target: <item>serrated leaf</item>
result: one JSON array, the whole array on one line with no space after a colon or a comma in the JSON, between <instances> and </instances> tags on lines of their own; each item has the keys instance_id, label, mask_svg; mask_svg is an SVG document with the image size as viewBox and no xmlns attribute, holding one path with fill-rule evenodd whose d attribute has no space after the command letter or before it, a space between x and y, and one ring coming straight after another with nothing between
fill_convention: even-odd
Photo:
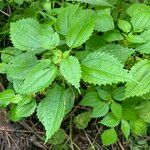
<instances>
[{"instance_id":1,"label":"serrated leaf","mask_svg":"<svg viewBox=\"0 0 150 150\"><path fill-rule=\"evenodd\" d=\"M132 26L131 25L128 21L119 19L118 21L118 25L121 30L127 33L131 31Z\"/></svg>"},{"instance_id":2,"label":"serrated leaf","mask_svg":"<svg viewBox=\"0 0 150 150\"><path fill-rule=\"evenodd\" d=\"M107 115L102 119L100 123L106 126L110 127L114 127L118 125L120 121L114 116L112 115L114 114L109 114Z\"/></svg>"},{"instance_id":3,"label":"serrated leaf","mask_svg":"<svg viewBox=\"0 0 150 150\"><path fill-rule=\"evenodd\" d=\"M111 30L113 31L109 31L104 34L103 39L108 42L110 42L122 40L124 39L123 35L117 30Z\"/></svg>"},{"instance_id":4,"label":"serrated leaf","mask_svg":"<svg viewBox=\"0 0 150 150\"><path fill-rule=\"evenodd\" d=\"M61 34L66 35L71 26L73 25L75 20L77 19L77 15L79 10L79 5L69 5L69 6L63 9L59 14L57 18L57 22L58 30Z\"/></svg>"},{"instance_id":5,"label":"serrated leaf","mask_svg":"<svg viewBox=\"0 0 150 150\"><path fill-rule=\"evenodd\" d=\"M15 79L24 79L26 78L28 74L31 70L38 62L38 61L35 55L33 55L29 53L22 53L22 54L17 56L12 59L11 60L8 64L7 67L7 75L12 78Z\"/></svg>"},{"instance_id":6,"label":"serrated leaf","mask_svg":"<svg viewBox=\"0 0 150 150\"><path fill-rule=\"evenodd\" d=\"M111 55L115 56L115 59L116 57L119 61L120 59L120 62L125 63L125 61L127 61L127 59L136 51L134 49L125 47L119 44L111 44L107 45L98 49L99 51L110 54Z\"/></svg>"},{"instance_id":7,"label":"serrated leaf","mask_svg":"<svg viewBox=\"0 0 150 150\"><path fill-rule=\"evenodd\" d=\"M147 101L142 103L138 106L137 111L137 113L139 117L143 120L148 123L150 123L150 101Z\"/></svg>"},{"instance_id":8,"label":"serrated leaf","mask_svg":"<svg viewBox=\"0 0 150 150\"><path fill-rule=\"evenodd\" d=\"M108 112L109 110L109 104L106 102L98 102L97 105L94 106L92 112L92 117L97 118L105 116Z\"/></svg>"},{"instance_id":9,"label":"serrated leaf","mask_svg":"<svg viewBox=\"0 0 150 150\"><path fill-rule=\"evenodd\" d=\"M36 65L31 71L28 75L26 79L24 81L22 87L21 93L25 94L34 93L38 92L44 89L49 86L57 75L57 70L56 66L52 65L54 64L49 64L51 63L50 60L46 60L48 61L44 61Z\"/></svg>"},{"instance_id":10,"label":"serrated leaf","mask_svg":"<svg viewBox=\"0 0 150 150\"><path fill-rule=\"evenodd\" d=\"M139 136L143 135L146 135L147 127L146 123L142 120L140 119L130 122L131 128L131 130L137 135L141 135Z\"/></svg>"},{"instance_id":11,"label":"serrated leaf","mask_svg":"<svg viewBox=\"0 0 150 150\"><path fill-rule=\"evenodd\" d=\"M80 105L85 106L94 107L98 105L101 100L100 99L98 93L94 91L89 91L91 92L87 92L84 97L80 103Z\"/></svg>"},{"instance_id":12,"label":"serrated leaf","mask_svg":"<svg viewBox=\"0 0 150 150\"><path fill-rule=\"evenodd\" d=\"M145 39L144 39L139 35L134 35L131 33L127 35L126 38L130 43L137 43L142 44L140 43L145 43Z\"/></svg>"},{"instance_id":13,"label":"serrated leaf","mask_svg":"<svg viewBox=\"0 0 150 150\"><path fill-rule=\"evenodd\" d=\"M141 53L150 54L150 42L146 43L145 43L141 45L137 46L137 49L136 47L137 51L139 51Z\"/></svg>"},{"instance_id":14,"label":"serrated leaf","mask_svg":"<svg viewBox=\"0 0 150 150\"><path fill-rule=\"evenodd\" d=\"M111 106L111 110L114 116L118 118L119 119L123 118L122 117L122 107L119 103L113 102L112 102Z\"/></svg>"},{"instance_id":15,"label":"serrated leaf","mask_svg":"<svg viewBox=\"0 0 150 150\"><path fill-rule=\"evenodd\" d=\"M39 119L42 123L46 130L46 139L45 141L46 143L59 128L60 126L65 113L65 102L64 91L63 87L56 85L54 88L49 90L46 96L40 103L38 106L37 111L37 115Z\"/></svg>"},{"instance_id":16,"label":"serrated leaf","mask_svg":"<svg viewBox=\"0 0 150 150\"><path fill-rule=\"evenodd\" d=\"M103 14L98 12L101 10L97 11L96 11L94 16L95 22L95 29L98 31L105 32L111 30L115 29L114 28L114 24L112 16L110 14L104 13Z\"/></svg>"},{"instance_id":17,"label":"serrated leaf","mask_svg":"<svg viewBox=\"0 0 150 150\"><path fill-rule=\"evenodd\" d=\"M113 97L116 101L123 101L125 98L125 87L120 87L116 88L112 93Z\"/></svg>"},{"instance_id":18,"label":"serrated leaf","mask_svg":"<svg viewBox=\"0 0 150 150\"><path fill-rule=\"evenodd\" d=\"M74 106L75 98L75 92L70 88L68 88L65 92L66 105L65 108L65 114L69 113L73 107Z\"/></svg>"},{"instance_id":19,"label":"serrated leaf","mask_svg":"<svg viewBox=\"0 0 150 150\"><path fill-rule=\"evenodd\" d=\"M61 73L68 82L75 86L75 88L79 89L80 85L81 71L79 60L75 57L73 56L69 56L69 57L62 60L60 64L60 71Z\"/></svg>"},{"instance_id":20,"label":"serrated leaf","mask_svg":"<svg viewBox=\"0 0 150 150\"><path fill-rule=\"evenodd\" d=\"M84 112L75 117L74 122L75 123L77 128L80 129L85 129L88 125L89 121L90 123L91 117L91 112Z\"/></svg>"},{"instance_id":21,"label":"serrated leaf","mask_svg":"<svg viewBox=\"0 0 150 150\"><path fill-rule=\"evenodd\" d=\"M117 134L114 128L106 130L102 133L101 137L103 145L107 145L105 146L113 144L118 140Z\"/></svg>"},{"instance_id":22,"label":"serrated leaf","mask_svg":"<svg viewBox=\"0 0 150 150\"><path fill-rule=\"evenodd\" d=\"M130 125L126 120L122 120L121 123L121 129L126 139L128 139L128 138L130 134L130 129L131 129Z\"/></svg>"},{"instance_id":23,"label":"serrated leaf","mask_svg":"<svg viewBox=\"0 0 150 150\"><path fill-rule=\"evenodd\" d=\"M128 16L129 14L132 18L131 17L131 22L133 26L134 31L141 31L145 29L149 29L150 27L150 8L149 6L142 3L136 3L132 5L127 9Z\"/></svg>"},{"instance_id":24,"label":"serrated leaf","mask_svg":"<svg viewBox=\"0 0 150 150\"><path fill-rule=\"evenodd\" d=\"M144 94L145 94L150 91L150 71L149 73L150 67L150 60L142 60L140 61L131 68L130 75L132 75L137 82L132 82L128 83L127 81L126 88L126 92L125 94L126 98L136 96L140 96Z\"/></svg>"},{"instance_id":25,"label":"serrated leaf","mask_svg":"<svg viewBox=\"0 0 150 150\"><path fill-rule=\"evenodd\" d=\"M76 1L92 4L90 5L94 5L107 6L112 7L113 6L112 3L111 3L107 0L67 0L70 1Z\"/></svg>"},{"instance_id":26,"label":"serrated leaf","mask_svg":"<svg viewBox=\"0 0 150 150\"><path fill-rule=\"evenodd\" d=\"M89 83L97 84L100 85L104 84L109 84L121 82L130 81L132 77L127 72L127 70L123 69L123 65L114 57L108 54L102 53L97 51L92 53L91 53L83 60L81 64L82 76L83 80Z\"/></svg>"},{"instance_id":27,"label":"serrated leaf","mask_svg":"<svg viewBox=\"0 0 150 150\"><path fill-rule=\"evenodd\" d=\"M16 121L17 121L24 117L27 117L33 114L37 106L36 101L30 97L26 97L24 96L19 104L14 107L13 106L11 112L12 112L10 116L11 120Z\"/></svg>"},{"instance_id":28,"label":"serrated leaf","mask_svg":"<svg viewBox=\"0 0 150 150\"><path fill-rule=\"evenodd\" d=\"M15 47L23 51L28 51L36 53L38 53L47 49L51 49L56 47L59 43L59 35L55 32L53 31L51 27L44 25L46 26L39 24L40 23L36 20L31 18L25 18L27 19L22 19L17 21L10 24L10 34L12 42L14 46Z\"/></svg>"},{"instance_id":29,"label":"serrated leaf","mask_svg":"<svg viewBox=\"0 0 150 150\"><path fill-rule=\"evenodd\" d=\"M49 143L53 145L58 145L63 143L66 138L66 134L65 130L61 129L59 129L51 138L48 142Z\"/></svg>"},{"instance_id":30,"label":"serrated leaf","mask_svg":"<svg viewBox=\"0 0 150 150\"><path fill-rule=\"evenodd\" d=\"M15 96L15 94L13 90L8 90L10 89L6 90L1 93L0 94L0 106L6 106L13 101L13 99Z\"/></svg>"},{"instance_id":31,"label":"serrated leaf","mask_svg":"<svg viewBox=\"0 0 150 150\"><path fill-rule=\"evenodd\" d=\"M72 26L71 26L66 35L66 43L70 48L74 48L80 46L89 39L90 35L91 36L94 29L94 22L91 11L87 10L83 10L85 11L81 11L78 17L78 18Z\"/></svg>"}]
</instances>

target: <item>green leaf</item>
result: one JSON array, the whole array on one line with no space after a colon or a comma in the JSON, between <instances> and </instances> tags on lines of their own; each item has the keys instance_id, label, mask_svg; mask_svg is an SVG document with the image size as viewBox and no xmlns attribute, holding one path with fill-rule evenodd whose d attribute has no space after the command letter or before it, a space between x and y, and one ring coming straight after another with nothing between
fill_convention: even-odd
<instances>
[{"instance_id":1,"label":"green leaf","mask_svg":"<svg viewBox=\"0 0 150 150\"><path fill-rule=\"evenodd\" d=\"M146 43L144 43L144 44L137 46L136 50L140 52L141 53L150 54L150 42Z\"/></svg>"},{"instance_id":2,"label":"green leaf","mask_svg":"<svg viewBox=\"0 0 150 150\"><path fill-rule=\"evenodd\" d=\"M113 144L118 140L117 134L114 128L106 130L102 133L101 137L103 145L107 145L105 146Z\"/></svg>"},{"instance_id":3,"label":"green leaf","mask_svg":"<svg viewBox=\"0 0 150 150\"><path fill-rule=\"evenodd\" d=\"M21 51L13 47L8 47L2 50L1 58L3 62L8 63L9 63L10 59L11 60L16 56L21 54Z\"/></svg>"},{"instance_id":4,"label":"green leaf","mask_svg":"<svg viewBox=\"0 0 150 150\"><path fill-rule=\"evenodd\" d=\"M98 49L99 51L110 54L111 55L115 56L115 58L117 58L120 62L125 63L130 56L135 52L135 50L130 48L125 47L119 44L110 44L108 45L107 45Z\"/></svg>"},{"instance_id":5,"label":"green leaf","mask_svg":"<svg viewBox=\"0 0 150 150\"><path fill-rule=\"evenodd\" d=\"M51 84L54 79L57 75L57 69L53 64L49 64L51 63L50 60L46 60L36 65L31 71L28 75L26 79L24 81L22 87L21 93L26 94L39 92L39 91L43 90Z\"/></svg>"},{"instance_id":6,"label":"green leaf","mask_svg":"<svg viewBox=\"0 0 150 150\"><path fill-rule=\"evenodd\" d=\"M61 129L59 129L51 138L48 142L49 143L53 145L56 145L61 144L65 141L66 137L66 133L65 130Z\"/></svg>"},{"instance_id":7,"label":"green leaf","mask_svg":"<svg viewBox=\"0 0 150 150\"><path fill-rule=\"evenodd\" d=\"M114 57L108 54L102 53L97 51L92 53L91 53L83 60L81 64L82 76L83 80L89 83L97 84L100 85L104 84L109 84L121 82L130 81L132 77L127 72L127 70L123 69L123 65Z\"/></svg>"},{"instance_id":8,"label":"green leaf","mask_svg":"<svg viewBox=\"0 0 150 150\"><path fill-rule=\"evenodd\" d=\"M66 35L66 43L70 48L74 48L80 46L89 39L90 35L91 36L94 29L94 21L91 11L87 10L82 10L78 15L78 19L74 21L76 22L71 26Z\"/></svg>"},{"instance_id":9,"label":"green leaf","mask_svg":"<svg viewBox=\"0 0 150 150\"><path fill-rule=\"evenodd\" d=\"M22 54L17 56L12 59L11 60L8 64L7 67L7 75L12 78L15 79L24 79L26 78L28 74L31 70L38 62L36 56L29 53L22 53Z\"/></svg>"},{"instance_id":10,"label":"green leaf","mask_svg":"<svg viewBox=\"0 0 150 150\"><path fill-rule=\"evenodd\" d=\"M101 101L97 92L93 91L90 91L86 93L84 97L80 103L80 105L85 106L94 107L98 105L100 101Z\"/></svg>"},{"instance_id":11,"label":"green leaf","mask_svg":"<svg viewBox=\"0 0 150 150\"><path fill-rule=\"evenodd\" d=\"M27 19L22 19L17 21L10 24L10 34L12 42L14 46L15 47L23 51L28 51L36 53L38 53L47 49L52 49L56 47L59 43L59 35L55 32L52 29L52 28L46 25L41 25L37 20L30 18L25 18Z\"/></svg>"},{"instance_id":12,"label":"green leaf","mask_svg":"<svg viewBox=\"0 0 150 150\"><path fill-rule=\"evenodd\" d=\"M122 107L119 103L113 102L112 102L111 106L111 110L114 116L118 118L119 119L123 118L122 117Z\"/></svg>"},{"instance_id":13,"label":"green leaf","mask_svg":"<svg viewBox=\"0 0 150 150\"><path fill-rule=\"evenodd\" d=\"M123 101L125 98L125 87L120 87L116 88L112 93L113 97L116 101Z\"/></svg>"},{"instance_id":14,"label":"green leaf","mask_svg":"<svg viewBox=\"0 0 150 150\"><path fill-rule=\"evenodd\" d=\"M147 101L142 103L138 106L137 111L137 113L139 117L143 120L144 120L144 122L150 123L150 101Z\"/></svg>"},{"instance_id":15,"label":"green leaf","mask_svg":"<svg viewBox=\"0 0 150 150\"><path fill-rule=\"evenodd\" d=\"M127 35L126 38L130 43L141 43L139 44L144 43L145 43L145 39L144 39L139 35L134 35L131 33Z\"/></svg>"},{"instance_id":16,"label":"green leaf","mask_svg":"<svg viewBox=\"0 0 150 150\"><path fill-rule=\"evenodd\" d=\"M68 114L70 112L74 105L75 99L75 95L74 91L70 88L68 88L65 92L66 105L65 108L65 114Z\"/></svg>"},{"instance_id":17,"label":"green leaf","mask_svg":"<svg viewBox=\"0 0 150 150\"><path fill-rule=\"evenodd\" d=\"M133 26L133 28L135 32L137 31L141 31L145 29L149 29L150 27L150 7L142 3L136 3L132 5L127 9L127 11L128 15L132 17L131 20L131 22Z\"/></svg>"},{"instance_id":18,"label":"green leaf","mask_svg":"<svg viewBox=\"0 0 150 150\"><path fill-rule=\"evenodd\" d=\"M98 93L100 98L102 98L102 99L107 101L111 100L111 95L109 91L105 90L104 90L101 88L100 87L96 87Z\"/></svg>"},{"instance_id":19,"label":"green leaf","mask_svg":"<svg viewBox=\"0 0 150 150\"><path fill-rule=\"evenodd\" d=\"M118 25L121 30L127 33L131 31L132 26L131 25L128 21L119 19L118 21Z\"/></svg>"},{"instance_id":20,"label":"green leaf","mask_svg":"<svg viewBox=\"0 0 150 150\"><path fill-rule=\"evenodd\" d=\"M69 56L69 57L62 60L60 64L60 71L61 73L68 82L75 86L75 88L79 89L80 85L81 71L79 60L75 57L73 56Z\"/></svg>"},{"instance_id":21,"label":"green leaf","mask_svg":"<svg viewBox=\"0 0 150 150\"><path fill-rule=\"evenodd\" d=\"M127 82L126 87L126 92L125 94L126 98L136 96L140 96L144 94L145 94L150 91L150 71L149 73L150 67L150 60L145 60L147 59L140 61L131 68L130 75L132 75L137 82Z\"/></svg>"},{"instance_id":22,"label":"green leaf","mask_svg":"<svg viewBox=\"0 0 150 150\"><path fill-rule=\"evenodd\" d=\"M93 5L106 6L112 7L112 4L107 0L67 0L70 1L77 1L87 3Z\"/></svg>"},{"instance_id":23,"label":"green leaf","mask_svg":"<svg viewBox=\"0 0 150 150\"><path fill-rule=\"evenodd\" d=\"M91 112L84 112L75 117L74 122L75 123L77 128L80 129L85 129L88 125L89 121L90 123L91 117Z\"/></svg>"},{"instance_id":24,"label":"green leaf","mask_svg":"<svg viewBox=\"0 0 150 150\"><path fill-rule=\"evenodd\" d=\"M104 34L103 39L108 42L110 42L122 40L124 39L123 35L117 30L111 30L113 31L109 31Z\"/></svg>"},{"instance_id":25,"label":"green leaf","mask_svg":"<svg viewBox=\"0 0 150 150\"><path fill-rule=\"evenodd\" d=\"M49 90L46 96L40 103L38 106L37 111L37 115L39 119L44 126L46 130L46 139L45 141L46 143L59 128L63 119L65 112L65 102L64 91L63 87L56 85L54 88Z\"/></svg>"},{"instance_id":26,"label":"green leaf","mask_svg":"<svg viewBox=\"0 0 150 150\"><path fill-rule=\"evenodd\" d=\"M6 90L1 93L0 94L0 106L4 106L4 107L8 105L8 104L12 102L15 96L15 94L13 90Z\"/></svg>"},{"instance_id":27,"label":"green leaf","mask_svg":"<svg viewBox=\"0 0 150 150\"><path fill-rule=\"evenodd\" d=\"M79 5L70 5L67 7L62 9L62 10L59 14L57 18L57 24L58 30L61 34L66 35L71 26L73 25L75 20L77 19L77 15L79 11Z\"/></svg>"},{"instance_id":28,"label":"green leaf","mask_svg":"<svg viewBox=\"0 0 150 150\"><path fill-rule=\"evenodd\" d=\"M121 129L126 139L128 139L128 138L130 134L130 129L131 129L130 125L126 120L122 120L121 123Z\"/></svg>"},{"instance_id":29,"label":"green leaf","mask_svg":"<svg viewBox=\"0 0 150 150\"><path fill-rule=\"evenodd\" d=\"M102 119L100 123L106 126L110 127L114 127L118 125L120 121L114 116L112 115L114 114L109 114L107 115Z\"/></svg>"},{"instance_id":30,"label":"green leaf","mask_svg":"<svg viewBox=\"0 0 150 150\"><path fill-rule=\"evenodd\" d=\"M10 120L17 121L24 117L27 117L33 114L37 106L35 99L33 99L30 97L24 96L19 104L13 107L12 108L10 118L12 119Z\"/></svg>"},{"instance_id":31,"label":"green leaf","mask_svg":"<svg viewBox=\"0 0 150 150\"><path fill-rule=\"evenodd\" d=\"M98 102L97 105L96 104L93 108L92 115L93 118L97 118L105 116L108 112L109 110L109 104L106 102Z\"/></svg>"},{"instance_id":32,"label":"green leaf","mask_svg":"<svg viewBox=\"0 0 150 150\"><path fill-rule=\"evenodd\" d=\"M132 131L137 135L146 135L147 127L146 123L142 120L140 119L130 122L131 128Z\"/></svg>"},{"instance_id":33,"label":"green leaf","mask_svg":"<svg viewBox=\"0 0 150 150\"><path fill-rule=\"evenodd\" d=\"M97 11L96 11L94 16L95 22L95 29L98 31L105 32L109 30L113 30L114 28L114 24L113 19L111 15L107 13L101 13L101 10Z\"/></svg>"}]
</instances>

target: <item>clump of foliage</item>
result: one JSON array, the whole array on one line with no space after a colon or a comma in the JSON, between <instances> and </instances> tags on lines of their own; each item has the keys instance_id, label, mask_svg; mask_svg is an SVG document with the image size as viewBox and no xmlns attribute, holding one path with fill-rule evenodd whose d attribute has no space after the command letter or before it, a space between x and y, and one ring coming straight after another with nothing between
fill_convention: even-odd
<instances>
[{"instance_id":1,"label":"clump of foliage","mask_svg":"<svg viewBox=\"0 0 150 150\"><path fill-rule=\"evenodd\" d=\"M0 103L1 107L9 107L10 120L16 121L29 116L35 112L39 120L45 128L46 132L46 142L58 131L64 118L72 109L75 103L91 108L89 111L81 112L73 121L79 129L83 129L87 127L90 120L95 118L99 120L98 124L107 128L102 134L101 138L104 145L109 145L115 143L118 139L116 127L120 127L126 139L130 136L145 135L147 131L147 127L150 122L150 42L150 7L148 2L140 3L135 1L128 2L120 0L77 0L62 2L59 7L54 5L55 2L46 1L14 0L14 3L29 5L28 9L24 10L23 14L19 15L14 14L10 22L10 38L12 46L1 49L1 57L0 72L6 75L9 82L7 89L0 94Z\"/></svg>"}]
</instances>

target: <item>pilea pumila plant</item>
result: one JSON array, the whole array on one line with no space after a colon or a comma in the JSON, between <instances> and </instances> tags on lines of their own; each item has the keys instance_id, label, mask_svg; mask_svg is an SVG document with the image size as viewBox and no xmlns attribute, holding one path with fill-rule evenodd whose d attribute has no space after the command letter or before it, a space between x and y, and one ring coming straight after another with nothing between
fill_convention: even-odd
<instances>
[{"instance_id":1,"label":"pilea pumila plant","mask_svg":"<svg viewBox=\"0 0 150 150\"><path fill-rule=\"evenodd\" d=\"M119 127L127 140L131 136L138 136L145 135L150 121L150 51L150 8L147 2L143 3L135 2L127 3L120 0L76 0L72 1L66 1L61 3L61 7L54 7L53 2L47 1L41 1L41 9L33 13L30 11L23 16L14 16L10 24L10 38L12 45L1 50L1 57L0 72L6 75L9 82L7 89L0 94L0 107L8 107L10 120L14 121L18 121L35 113L47 132L46 133L45 143L57 132L60 127L64 117L71 111L75 104L87 107L89 111L84 111L73 119L78 129L83 129L87 127L90 120L96 118L99 126L104 126L106 130L100 135L104 145L109 145L115 143L118 139L116 127ZM31 8L33 9L36 2L32 2ZM23 0L14 2L22 4Z\"/></svg>"}]
</instances>

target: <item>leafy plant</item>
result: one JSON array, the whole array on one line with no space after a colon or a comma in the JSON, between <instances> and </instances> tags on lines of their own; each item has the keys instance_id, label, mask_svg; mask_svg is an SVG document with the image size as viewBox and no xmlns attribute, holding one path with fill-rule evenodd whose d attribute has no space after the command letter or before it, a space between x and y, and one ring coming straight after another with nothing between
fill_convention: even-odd
<instances>
[{"instance_id":1,"label":"leafy plant","mask_svg":"<svg viewBox=\"0 0 150 150\"><path fill-rule=\"evenodd\" d=\"M99 0L73 0L73 2L67 1L59 8L52 7L52 2L40 2L42 5L42 9L38 7L40 9L41 17L38 17L37 12L33 11L34 17L22 16L14 17L10 23L10 39L13 46L5 48L1 50L1 57L0 72L6 75L10 86L0 94L0 106L5 107L9 106L11 120L16 121L29 116L35 112L39 120L45 128L46 132L46 137L45 142L48 142L50 138L54 144L53 138L57 140L59 135L52 136L58 131L65 116L71 111L74 106L74 102L79 103L79 105L89 107L89 111L83 112L74 118L74 122L79 129L83 129L87 127L91 119L97 118L99 127L100 125L108 128L102 133L101 138L104 145L109 145L115 143L118 139L116 127L121 125L121 131L127 140L130 136L145 135L150 118L150 93L150 40L149 36L150 32L150 5L138 2L131 4L123 1ZM14 0L13 3L21 4L26 3L31 3L30 1ZM120 6L130 6L121 12L116 8ZM40 95L40 102L36 99ZM32 7L37 4L32 3ZM119 19L114 18L117 15ZM31 10L27 12L31 14ZM83 97L82 100L78 97Z\"/></svg>"}]
</instances>

